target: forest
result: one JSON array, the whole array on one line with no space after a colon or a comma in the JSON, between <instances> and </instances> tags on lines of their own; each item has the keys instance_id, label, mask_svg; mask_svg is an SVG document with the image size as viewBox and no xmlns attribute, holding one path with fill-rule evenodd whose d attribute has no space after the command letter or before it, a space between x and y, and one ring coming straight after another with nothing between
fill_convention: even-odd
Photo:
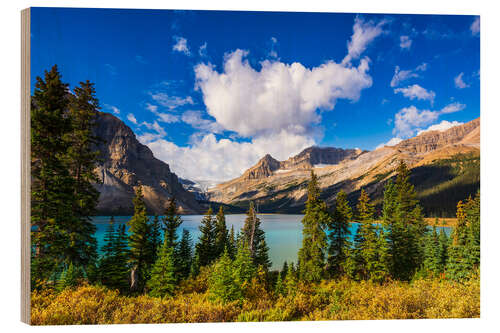
<instances>
[{"instance_id":1,"label":"forest","mask_svg":"<svg viewBox=\"0 0 500 333\"><path fill-rule=\"evenodd\" d=\"M200 225L201 236L195 241L187 230L182 230L182 216L178 214L175 198L171 199L163 215L151 217L147 214L140 183L133 199L134 213L128 223L117 225L111 216L102 249L98 249L92 218L100 195L92 185L99 180L93 169L99 155L91 149L99 139L93 136L92 130L99 105L93 83L85 81L71 91L55 66L42 77L38 77L32 98L31 123L32 198L31 319L35 325L239 321L263 321L480 317L480 191L456 203L457 221L449 235L427 224L407 165L402 160L396 170L396 177L385 184L380 217L376 214L373 202L366 191L361 190L355 205L351 205L345 192L339 191L332 207L322 201L317 176L312 171L307 190L307 198L302 225L303 238L297 262L285 262L280 270L271 270L266 236L254 206L251 202L241 231L227 228L223 205L215 212L209 207ZM356 233L350 234L349 223L360 223Z\"/></svg>"}]
</instances>

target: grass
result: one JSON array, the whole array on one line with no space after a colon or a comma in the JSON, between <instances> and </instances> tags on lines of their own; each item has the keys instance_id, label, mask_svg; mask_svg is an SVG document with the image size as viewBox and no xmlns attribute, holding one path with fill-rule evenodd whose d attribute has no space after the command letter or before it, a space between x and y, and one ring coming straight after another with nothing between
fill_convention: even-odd
<instances>
[{"instance_id":1,"label":"grass","mask_svg":"<svg viewBox=\"0 0 500 333\"><path fill-rule=\"evenodd\" d=\"M330 320L393 319L454 318L476 318L480 316L480 288L479 277L464 283L459 283L441 279L422 279L411 283L392 281L381 285L365 281L357 282L347 279L328 281L312 285L299 285L295 295L276 297L266 292L260 292L241 302L221 303L210 301L207 293L202 291L180 294L172 298L155 298L145 295L133 297L122 296L116 291L109 290L102 287L85 285L58 293L52 291L32 292L32 305L31 322L35 325L149 323L184 323L207 322L258 321Z\"/></svg>"}]
</instances>

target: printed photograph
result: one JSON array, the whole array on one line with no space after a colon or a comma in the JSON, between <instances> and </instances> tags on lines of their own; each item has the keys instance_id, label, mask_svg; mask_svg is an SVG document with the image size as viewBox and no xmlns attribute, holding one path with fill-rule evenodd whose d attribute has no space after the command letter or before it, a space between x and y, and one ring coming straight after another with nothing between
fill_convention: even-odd
<instances>
[{"instance_id":1,"label":"printed photograph","mask_svg":"<svg viewBox=\"0 0 500 333\"><path fill-rule=\"evenodd\" d=\"M443 15L62 8L30 8L30 183L31 197L30 324L53 325L395 319L480 318L480 16Z\"/></svg>"}]
</instances>

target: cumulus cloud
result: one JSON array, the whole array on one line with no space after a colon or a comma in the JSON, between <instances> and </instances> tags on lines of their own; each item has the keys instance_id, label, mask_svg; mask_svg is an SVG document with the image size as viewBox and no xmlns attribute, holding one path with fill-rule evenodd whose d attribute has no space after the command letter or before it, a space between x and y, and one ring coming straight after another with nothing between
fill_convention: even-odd
<instances>
[{"instance_id":1,"label":"cumulus cloud","mask_svg":"<svg viewBox=\"0 0 500 333\"><path fill-rule=\"evenodd\" d=\"M431 131L440 131L440 132L448 130L450 128L463 124L462 122L454 121L449 122L449 121L444 120L440 122L440 123L432 125L426 129L420 130L417 132L417 136L423 133Z\"/></svg>"},{"instance_id":2,"label":"cumulus cloud","mask_svg":"<svg viewBox=\"0 0 500 333\"><path fill-rule=\"evenodd\" d=\"M430 90L429 91L417 84L415 84L404 88L398 88L394 89L395 94L396 93L402 93L403 95L411 100L417 99L420 100L427 100L431 102L432 105L433 103L436 95L434 91Z\"/></svg>"},{"instance_id":3,"label":"cumulus cloud","mask_svg":"<svg viewBox=\"0 0 500 333\"><path fill-rule=\"evenodd\" d=\"M135 124L137 124L137 121L135 117L132 113L130 113L127 115L127 119L131 122Z\"/></svg>"},{"instance_id":4,"label":"cumulus cloud","mask_svg":"<svg viewBox=\"0 0 500 333\"><path fill-rule=\"evenodd\" d=\"M432 123L437 120L440 115L452 113L463 110L466 105L455 102L446 106L440 110L433 111L431 110L420 110L414 106L407 107L400 110L395 116L394 122L395 126L393 132L397 137L406 138L411 136L420 131L423 126L428 126Z\"/></svg>"},{"instance_id":5,"label":"cumulus cloud","mask_svg":"<svg viewBox=\"0 0 500 333\"><path fill-rule=\"evenodd\" d=\"M188 56L191 54L187 44L187 38L175 36L173 37L176 42L173 46L173 51L175 51L183 53Z\"/></svg>"},{"instance_id":6,"label":"cumulus cloud","mask_svg":"<svg viewBox=\"0 0 500 333\"><path fill-rule=\"evenodd\" d=\"M412 78L416 78L420 76L417 72L421 72L426 71L427 67L427 63L422 63L422 64L416 67L415 69L411 70L401 70L399 66L395 66L395 72L392 79L391 78L390 86L394 88L398 86L403 82L407 80Z\"/></svg>"},{"instance_id":7,"label":"cumulus cloud","mask_svg":"<svg viewBox=\"0 0 500 333\"><path fill-rule=\"evenodd\" d=\"M396 137L392 138L388 141L389 142L379 144L375 149L377 149L381 148L385 146L394 146L403 141L403 139Z\"/></svg>"},{"instance_id":8,"label":"cumulus cloud","mask_svg":"<svg viewBox=\"0 0 500 333\"><path fill-rule=\"evenodd\" d=\"M409 36L403 35L404 36L400 36L400 45L401 49L404 49L409 50L411 48L412 42L412 41Z\"/></svg>"},{"instance_id":9,"label":"cumulus cloud","mask_svg":"<svg viewBox=\"0 0 500 333\"><path fill-rule=\"evenodd\" d=\"M479 16L475 18L470 27L470 32L471 30L472 35L476 36L477 35L480 33L480 18Z\"/></svg>"},{"instance_id":10,"label":"cumulus cloud","mask_svg":"<svg viewBox=\"0 0 500 333\"><path fill-rule=\"evenodd\" d=\"M367 47L373 40L384 32L383 27L389 21L385 20L382 20L377 23L371 20L366 23L361 17L357 16L353 27L353 34L347 46L348 50L348 53L343 60L341 64L348 64L352 59L356 59L360 58L361 54L365 51Z\"/></svg>"},{"instance_id":11,"label":"cumulus cloud","mask_svg":"<svg viewBox=\"0 0 500 333\"><path fill-rule=\"evenodd\" d=\"M455 87L459 89L463 89L469 87L469 85L463 81L463 77L464 73L462 71L459 75L454 78Z\"/></svg>"},{"instance_id":12,"label":"cumulus cloud","mask_svg":"<svg viewBox=\"0 0 500 333\"><path fill-rule=\"evenodd\" d=\"M277 61L262 61L260 72L251 67L248 61L243 58L249 53L240 49L225 56L222 74L217 72L211 64L200 64L195 67L196 86L202 93L207 112L224 128L245 137L268 134L283 129L291 133L304 134L311 131L311 126L320 121L320 116L316 113L317 109L332 110L337 100L341 98L357 101L362 90L372 85L372 80L368 73L370 60L362 59L358 67L348 67L329 61L320 66L309 69L298 63L287 64Z\"/></svg>"},{"instance_id":13,"label":"cumulus cloud","mask_svg":"<svg viewBox=\"0 0 500 333\"><path fill-rule=\"evenodd\" d=\"M210 133L197 138L189 147L179 147L175 143L162 139L146 142L157 158L168 162L172 170L181 177L196 180L207 180L222 181L240 176L243 172L254 164L267 153L278 159L283 160L314 144L313 140L304 136L290 134L284 130L270 136L253 139L249 142L239 142L223 138L218 140L215 135ZM139 137L140 140L149 139L145 137Z\"/></svg>"}]
</instances>

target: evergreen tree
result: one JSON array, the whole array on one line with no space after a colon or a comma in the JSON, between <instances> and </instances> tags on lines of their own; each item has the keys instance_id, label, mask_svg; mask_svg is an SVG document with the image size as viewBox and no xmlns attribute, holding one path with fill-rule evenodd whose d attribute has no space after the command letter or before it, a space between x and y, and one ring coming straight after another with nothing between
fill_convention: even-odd
<instances>
[{"instance_id":1,"label":"evergreen tree","mask_svg":"<svg viewBox=\"0 0 500 333\"><path fill-rule=\"evenodd\" d=\"M221 205L218 212L216 216L215 229L216 237L215 239L216 257L220 257L226 248L229 248L229 236L226 224L226 220L224 212L222 205ZM231 257L231 253L229 250L229 254Z\"/></svg>"},{"instance_id":2,"label":"evergreen tree","mask_svg":"<svg viewBox=\"0 0 500 333\"><path fill-rule=\"evenodd\" d=\"M232 261L226 248L219 260L215 263L213 271L209 279L209 294L212 299L221 301L224 303L240 299L243 297L241 285L237 281Z\"/></svg>"},{"instance_id":3,"label":"evergreen tree","mask_svg":"<svg viewBox=\"0 0 500 333\"><path fill-rule=\"evenodd\" d=\"M196 245L196 250L195 257L197 257L198 263L200 267L205 266L213 262L216 258L216 247L215 243L216 237L216 231L215 221L211 207L210 207L203 218L200 227L201 235L199 241Z\"/></svg>"},{"instance_id":4,"label":"evergreen tree","mask_svg":"<svg viewBox=\"0 0 500 333\"><path fill-rule=\"evenodd\" d=\"M286 295L290 296L294 296L296 294L297 288L297 279L296 274L293 263L291 263L286 275L284 282L285 291Z\"/></svg>"},{"instance_id":5,"label":"evergreen tree","mask_svg":"<svg viewBox=\"0 0 500 333\"><path fill-rule=\"evenodd\" d=\"M254 264L248 244L244 242L240 242L234 263L234 268L235 280L238 286L240 286L243 294L246 288L248 288L249 284L251 283L252 279L256 274L256 268Z\"/></svg>"},{"instance_id":6,"label":"evergreen tree","mask_svg":"<svg viewBox=\"0 0 500 333\"><path fill-rule=\"evenodd\" d=\"M253 202L250 202L249 208L245 222L241 232L242 234L242 242L246 244L249 248L253 261L256 267L261 266L266 270L268 270L271 264L270 263L268 253L269 249L266 243L265 239L265 235L264 231L260 228L261 223L259 218L257 216Z\"/></svg>"},{"instance_id":7,"label":"evergreen tree","mask_svg":"<svg viewBox=\"0 0 500 333\"><path fill-rule=\"evenodd\" d=\"M73 265L71 262L68 267L63 270L58 281L57 282L56 287L57 291L61 291L67 288L76 287L79 283L82 278L83 278L83 274L82 269L78 266Z\"/></svg>"},{"instance_id":8,"label":"evergreen tree","mask_svg":"<svg viewBox=\"0 0 500 333\"><path fill-rule=\"evenodd\" d=\"M123 292L128 290L130 285L129 282L129 266L128 262L129 258L128 237L125 224L119 224L118 230L113 247L113 261L114 271L111 282L111 286Z\"/></svg>"},{"instance_id":9,"label":"evergreen tree","mask_svg":"<svg viewBox=\"0 0 500 333\"><path fill-rule=\"evenodd\" d=\"M282 274L278 274L277 276L277 280L276 282L274 291L276 296L285 295L285 288L282 277L281 278Z\"/></svg>"},{"instance_id":10,"label":"evergreen tree","mask_svg":"<svg viewBox=\"0 0 500 333\"><path fill-rule=\"evenodd\" d=\"M150 228L151 229L150 234L150 239L149 243L151 247L150 252L153 253L153 257L151 260L152 262L156 262L159 249L159 248L162 244L162 240L161 229L160 221L158 215L155 214Z\"/></svg>"},{"instance_id":11,"label":"evergreen tree","mask_svg":"<svg viewBox=\"0 0 500 333\"><path fill-rule=\"evenodd\" d=\"M366 191L363 189L359 198L357 206L357 220L359 224L354 240L354 247L351 252L352 254L352 266L350 275L356 279L370 279L371 272L378 259L378 250L377 248L378 238L374 225L373 227L374 213L374 208Z\"/></svg>"},{"instance_id":12,"label":"evergreen tree","mask_svg":"<svg viewBox=\"0 0 500 333\"><path fill-rule=\"evenodd\" d=\"M99 269L100 279L102 284L109 287L111 278L114 273L114 269L113 265L114 261L114 245L116 241L117 235L114 223L115 221L113 216L111 216L110 220L103 239L105 244L101 247L102 256L99 261Z\"/></svg>"},{"instance_id":13,"label":"evergreen tree","mask_svg":"<svg viewBox=\"0 0 500 333\"><path fill-rule=\"evenodd\" d=\"M68 118L70 119L71 131L64 136L69 143L68 149L65 154L64 158L73 179L72 211L74 218L68 220L66 231L72 240L67 249L70 260L84 266L97 259L97 243L94 237L95 227L91 222L91 216L95 215L99 194L94 184L99 182L99 178L95 170L100 152L95 150L98 139L93 133L96 125L96 118L99 111L99 102L95 96L96 92L93 83L86 81L80 83L69 96Z\"/></svg>"},{"instance_id":14,"label":"evergreen tree","mask_svg":"<svg viewBox=\"0 0 500 333\"><path fill-rule=\"evenodd\" d=\"M460 201L457 205L457 223L452 234L452 242L448 252L447 270L446 274L450 278L457 281L469 279L479 268L480 262L480 196L478 192L474 198L469 197L465 203Z\"/></svg>"},{"instance_id":15,"label":"evergreen tree","mask_svg":"<svg viewBox=\"0 0 500 333\"><path fill-rule=\"evenodd\" d=\"M71 129L70 119L66 115L69 104L69 92L68 85L62 82L57 66L53 66L50 71L45 71L44 78L37 77L34 91L31 102L31 215L32 233L31 237L33 246L31 275L36 280L45 280L59 272L64 263L69 264L68 247L71 243L71 235L65 232L69 220L74 223L75 217L72 211L74 182L69 171L66 161L65 156L70 144L66 138Z\"/></svg>"},{"instance_id":16,"label":"evergreen tree","mask_svg":"<svg viewBox=\"0 0 500 333\"><path fill-rule=\"evenodd\" d=\"M325 230L331 222L331 217L324 202L320 198L320 191L316 175L311 170L311 179L308 186L308 197L306 203L305 215L302 220L302 236L303 234L302 246L298 253L299 271L299 278L307 281L319 281L323 275L325 265L326 253L328 247L327 236Z\"/></svg>"},{"instance_id":17,"label":"evergreen tree","mask_svg":"<svg viewBox=\"0 0 500 333\"><path fill-rule=\"evenodd\" d=\"M234 227L232 224L231 229L228 238L227 246L228 252L231 258L234 259L236 254L237 248L237 241L236 236L234 231Z\"/></svg>"},{"instance_id":18,"label":"evergreen tree","mask_svg":"<svg viewBox=\"0 0 500 333\"><path fill-rule=\"evenodd\" d=\"M375 282L383 282L387 280L390 276L391 261L392 261L390 249L387 232L382 228L384 227L379 227L377 233L377 242L376 246L377 252L377 258L373 261L369 267L370 276L369 277L370 281Z\"/></svg>"},{"instance_id":19,"label":"evergreen tree","mask_svg":"<svg viewBox=\"0 0 500 333\"><path fill-rule=\"evenodd\" d=\"M149 290L149 294L154 297L164 297L173 295L175 290L176 284L174 252L174 248L170 242L169 238L165 238L163 243L159 250L157 257L159 257L151 269L151 277L147 283L147 286Z\"/></svg>"},{"instance_id":20,"label":"evergreen tree","mask_svg":"<svg viewBox=\"0 0 500 333\"><path fill-rule=\"evenodd\" d=\"M401 161L397 169L397 174L396 181L393 186L389 183L384 196L384 205L388 204L384 209L384 222L388 227L392 262L391 264L392 276L397 279L408 280L412 278L416 271L421 265L423 261L423 250L425 238L426 228L422 215L421 208L416 197L416 193L413 185L409 182L410 172L404 161Z\"/></svg>"},{"instance_id":21,"label":"evergreen tree","mask_svg":"<svg viewBox=\"0 0 500 333\"><path fill-rule=\"evenodd\" d=\"M287 273L289 268L288 269L288 265L287 261L285 261L282 268L280 275L281 275L282 279L284 279Z\"/></svg>"},{"instance_id":22,"label":"evergreen tree","mask_svg":"<svg viewBox=\"0 0 500 333\"><path fill-rule=\"evenodd\" d=\"M129 237L130 259L131 269L131 290L134 291L142 292L149 277L149 272L151 265L151 260L155 256L152 252L151 239L151 227L149 223L149 219L146 212L146 207L143 198L142 187L138 186L133 200L134 214L129 222L128 221L130 234Z\"/></svg>"},{"instance_id":23,"label":"evergreen tree","mask_svg":"<svg viewBox=\"0 0 500 333\"><path fill-rule=\"evenodd\" d=\"M169 201L169 203L165 211L164 216L162 220L164 232L164 238L167 238L170 244L175 248L177 245L177 237L178 239L177 231L178 227L182 224L182 218L178 215L177 210L177 206L175 197L172 197Z\"/></svg>"},{"instance_id":24,"label":"evergreen tree","mask_svg":"<svg viewBox=\"0 0 500 333\"><path fill-rule=\"evenodd\" d=\"M183 229L181 240L179 244L178 257L180 260L178 269L178 273L182 279L189 277L190 272L193 259L192 243L192 239L190 234L188 230Z\"/></svg>"},{"instance_id":25,"label":"evergreen tree","mask_svg":"<svg viewBox=\"0 0 500 333\"><path fill-rule=\"evenodd\" d=\"M351 249L351 242L349 239L350 234L349 225L350 221L352 221L353 214L348 202L346 193L342 190L337 194L335 210L332 221L330 225L330 235L329 233L330 244L328 254L328 265L329 271L332 276L336 277L345 273L345 268L346 260Z\"/></svg>"}]
</instances>

